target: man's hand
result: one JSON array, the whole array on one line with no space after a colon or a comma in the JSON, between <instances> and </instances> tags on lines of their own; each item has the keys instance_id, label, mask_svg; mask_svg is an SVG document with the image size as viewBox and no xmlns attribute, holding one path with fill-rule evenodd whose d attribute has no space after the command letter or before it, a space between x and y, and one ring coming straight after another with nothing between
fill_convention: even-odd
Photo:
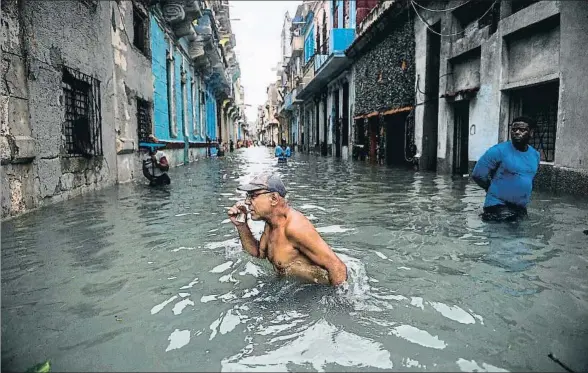
<instances>
[{"instance_id":1,"label":"man's hand","mask_svg":"<svg viewBox=\"0 0 588 373\"><path fill-rule=\"evenodd\" d=\"M247 221L247 207L241 202L237 202L236 204L229 209L227 213L228 213L229 218L233 224L237 227L241 226L246 225ZM243 221L239 221L238 218L240 214L244 214L245 218L245 220Z\"/></svg>"}]
</instances>

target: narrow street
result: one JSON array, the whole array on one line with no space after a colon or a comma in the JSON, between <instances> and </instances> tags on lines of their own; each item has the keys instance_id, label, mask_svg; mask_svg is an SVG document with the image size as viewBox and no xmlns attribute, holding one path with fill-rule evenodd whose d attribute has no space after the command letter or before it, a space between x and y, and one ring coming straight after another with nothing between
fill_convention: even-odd
<instances>
[{"instance_id":1,"label":"narrow street","mask_svg":"<svg viewBox=\"0 0 588 373\"><path fill-rule=\"evenodd\" d=\"M588 293L586 285L588 199L534 192L528 219L517 224L490 224L479 219L485 191L460 178L364 164L297 153L285 164L277 164L272 148L250 146L218 158L205 158L169 171L173 183L166 189L148 188L142 180L103 189L2 222L2 371L20 371L50 358L53 371L300 371L304 370L337 371L417 370L438 371L562 371L547 355L551 352L576 371L588 370L586 316ZM235 188L254 173L271 169L282 175L291 205L308 216L351 271L348 288L335 290L277 278L268 262L251 257L242 251L235 228L227 221L226 209L243 196ZM264 223L254 222L253 229L259 235Z\"/></svg>"}]
</instances>

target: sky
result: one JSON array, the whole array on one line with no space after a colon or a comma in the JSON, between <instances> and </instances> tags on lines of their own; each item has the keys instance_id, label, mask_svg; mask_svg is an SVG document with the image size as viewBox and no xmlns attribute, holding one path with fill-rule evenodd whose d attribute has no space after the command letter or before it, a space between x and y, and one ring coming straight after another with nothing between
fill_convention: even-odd
<instances>
[{"instance_id":1,"label":"sky","mask_svg":"<svg viewBox=\"0 0 588 373\"><path fill-rule=\"evenodd\" d=\"M233 0L229 2L230 8L231 27L236 40L237 57L240 64L241 74L241 83L244 87L245 103L251 105L245 108L248 122L254 123L257 115L257 106L263 104L267 97L266 88L271 82L275 82L277 75L276 67L281 58L280 45L280 36L286 11L293 17L297 7L303 1L255 1Z\"/></svg>"}]
</instances>

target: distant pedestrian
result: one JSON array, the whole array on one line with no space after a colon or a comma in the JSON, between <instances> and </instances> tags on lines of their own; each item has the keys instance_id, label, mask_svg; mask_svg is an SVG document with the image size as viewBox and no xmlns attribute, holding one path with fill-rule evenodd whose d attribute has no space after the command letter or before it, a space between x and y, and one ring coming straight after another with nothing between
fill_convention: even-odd
<instances>
[{"instance_id":1,"label":"distant pedestrian","mask_svg":"<svg viewBox=\"0 0 588 373\"><path fill-rule=\"evenodd\" d=\"M512 221L527 215L527 207L530 201L534 178L537 173L540 162L540 153L528 144L537 125L533 119L522 116L514 119L511 125L511 140L496 145L490 148L477 162L472 175L473 180L487 192L484 205L483 220L506 221Z\"/></svg>"},{"instance_id":2,"label":"distant pedestrian","mask_svg":"<svg viewBox=\"0 0 588 373\"><path fill-rule=\"evenodd\" d=\"M231 138L229 144L230 152L233 152L234 150L234 143L232 139Z\"/></svg>"},{"instance_id":3,"label":"distant pedestrian","mask_svg":"<svg viewBox=\"0 0 588 373\"><path fill-rule=\"evenodd\" d=\"M283 143L284 153L285 157L291 157L291 149L285 142Z\"/></svg>"},{"instance_id":4,"label":"distant pedestrian","mask_svg":"<svg viewBox=\"0 0 588 373\"><path fill-rule=\"evenodd\" d=\"M278 145L275 148L275 157L279 158L278 159L278 163L282 163L287 162L287 160L284 148L282 146Z\"/></svg>"}]
</instances>

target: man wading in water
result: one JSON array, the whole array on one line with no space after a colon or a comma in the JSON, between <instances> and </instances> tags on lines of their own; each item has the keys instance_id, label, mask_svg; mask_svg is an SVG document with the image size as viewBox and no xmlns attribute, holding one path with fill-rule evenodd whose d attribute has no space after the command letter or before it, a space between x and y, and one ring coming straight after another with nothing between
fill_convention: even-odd
<instances>
[{"instance_id":1,"label":"man wading in water","mask_svg":"<svg viewBox=\"0 0 588 373\"><path fill-rule=\"evenodd\" d=\"M474 181L487 192L484 205L483 220L504 221L512 221L527 215L526 207L530 201L534 178L538 170L540 162L540 154L529 143L536 125L533 119L525 117L518 117L513 120L511 127L511 140L493 146L482 156L476 164L472 174Z\"/></svg>"},{"instance_id":2,"label":"man wading in water","mask_svg":"<svg viewBox=\"0 0 588 373\"><path fill-rule=\"evenodd\" d=\"M243 248L250 254L255 257L268 259L280 275L293 276L305 281L324 284L339 285L347 280L347 267L336 255L321 237L312 224L304 215L290 207L285 199L286 189L279 176L275 174L264 174L254 178L250 183L237 188L248 193L244 204L239 202L229 209L228 214L232 222L237 228ZM247 223L247 209L245 205L249 207L252 220L264 220L265 228L259 241L255 239Z\"/></svg>"}]
</instances>

